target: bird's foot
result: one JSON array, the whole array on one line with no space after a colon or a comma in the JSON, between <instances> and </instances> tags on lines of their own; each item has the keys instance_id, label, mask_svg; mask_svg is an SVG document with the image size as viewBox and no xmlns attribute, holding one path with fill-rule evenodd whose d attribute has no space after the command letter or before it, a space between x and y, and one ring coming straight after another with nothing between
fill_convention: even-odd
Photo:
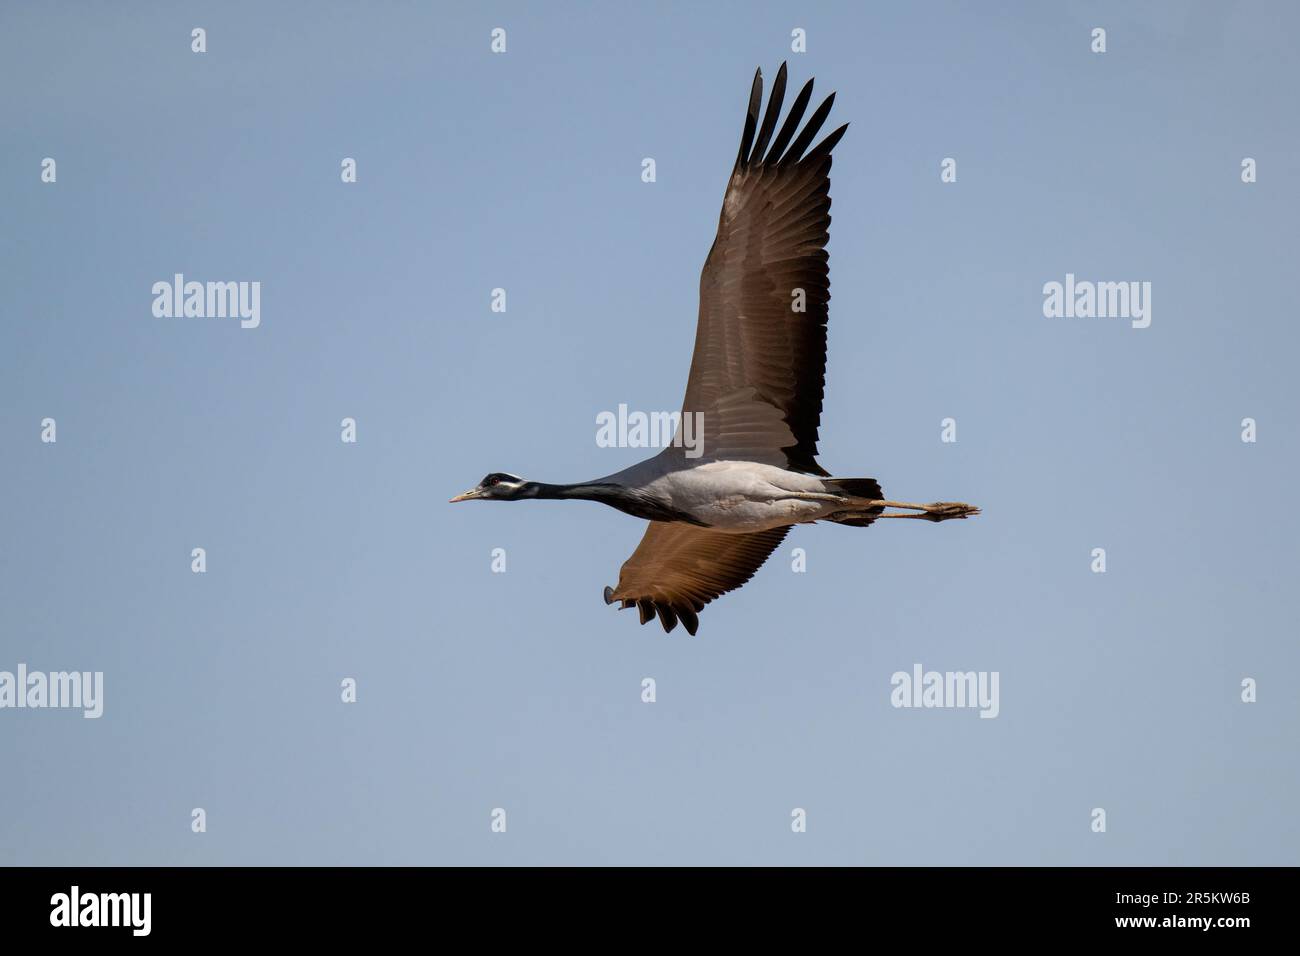
<instances>
[{"instance_id":1,"label":"bird's foot","mask_svg":"<svg viewBox=\"0 0 1300 956\"><path fill-rule=\"evenodd\" d=\"M976 506L964 503L954 502L938 502L927 504L923 513L914 516L916 517L935 522L953 519L963 519L980 513L980 509Z\"/></svg>"}]
</instances>

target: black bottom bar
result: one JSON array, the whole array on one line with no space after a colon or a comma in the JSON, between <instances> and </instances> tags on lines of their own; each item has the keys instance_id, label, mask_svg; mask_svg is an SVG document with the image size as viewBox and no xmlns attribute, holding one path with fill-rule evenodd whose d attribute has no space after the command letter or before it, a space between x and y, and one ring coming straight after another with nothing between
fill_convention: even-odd
<instances>
[{"instance_id":1,"label":"black bottom bar","mask_svg":"<svg viewBox=\"0 0 1300 956\"><path fill-rule=\"evenodd\" d=\"M1181 943L1198 937L1230 945L1258 930L1280 931L1289 923L1282 910L1296 871L1282 868L838 869L642 869L537 871L528 869L314 868L0 868L0 920L7 942L36 935L51 943L74 936L79 943L133 939L228 941L291 939L297 942L371 942L421 933L451 942L459 929L500 936L544 930L543 938L608 930L670 942L692 926L695 936L744 938L842 927L864 941L881 932L905 931L923 941L951 938L990 940L1106 936Z\"/></svg>"}]
</instances>

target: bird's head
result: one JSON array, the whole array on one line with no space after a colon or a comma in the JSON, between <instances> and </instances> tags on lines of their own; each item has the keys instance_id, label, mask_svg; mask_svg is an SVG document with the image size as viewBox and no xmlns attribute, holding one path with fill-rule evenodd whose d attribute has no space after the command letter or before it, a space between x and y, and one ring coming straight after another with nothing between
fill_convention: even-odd
<instances>
[{"instance_id":1,"label":"bird's head","mask_svg":"<svg viewBox=\"0 0 1300 956\"><path fill-rule=\"evenodd\" d=\"M515 500L529 496L531 483L519 477L505 473L490 473L474 488L450 499L450 503L476 499L493 500Z\"/></svg>"}]
</instances>

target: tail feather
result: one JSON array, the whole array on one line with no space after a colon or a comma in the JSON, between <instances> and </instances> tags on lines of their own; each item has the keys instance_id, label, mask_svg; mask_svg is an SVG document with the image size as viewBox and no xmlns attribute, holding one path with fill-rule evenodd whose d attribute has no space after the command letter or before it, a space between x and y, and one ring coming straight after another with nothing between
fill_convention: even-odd
<instances>
[{"instance_id":1,"label":"tail feather","mask_svg":"<svg viewBox=\"0 0 1300 956\"><path fill-rule=\"evenodd\" d=\"M843 491L849 496L874 500L882 500L884 496L881 487L875 478L828 478L824 480L827 485L831 485Z\"/></svg>"},{"instance_id":2,"label":"tail feather","mask_svg":"<svg viewBox=\"0 0 1300 956\"><path fill-rule=\"evenodd\" d=\"M881 500L885 497L877 480L872 478L828 478L823 480L830 490L840 490L848 497L860 499ZM884 506L869 508L853 508L830 515L826 520L847 526L858 527L866 527L873 523L885 510Z\"/></svg>"},{"instance_id":3,"label":"tail feather","mask_svg":"<svg viewBox=\"0 0 1300 956\"><path fill-rule=\"evenodd\" d=\"M878 516L873 514L843 512L836 515L832 515L826 520L846 526L857 527L867 527L874 523Z\"/></svg>"}]
</instances>

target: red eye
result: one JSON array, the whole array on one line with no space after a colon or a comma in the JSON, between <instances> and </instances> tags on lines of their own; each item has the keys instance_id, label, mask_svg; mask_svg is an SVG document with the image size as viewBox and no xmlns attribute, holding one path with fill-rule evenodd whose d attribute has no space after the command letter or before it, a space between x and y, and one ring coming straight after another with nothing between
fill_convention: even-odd
<instances>
[{"instance_id":1,"label":"red eye","mask_svg":"<svg viewBox=\"0 0 1300 956\"><path fill-rule=\"evenodd\" d=\"M499 479L494 477L490 477L486 482L487 486L494 486L499 483Z\"/></svg>"}]
</instances>

